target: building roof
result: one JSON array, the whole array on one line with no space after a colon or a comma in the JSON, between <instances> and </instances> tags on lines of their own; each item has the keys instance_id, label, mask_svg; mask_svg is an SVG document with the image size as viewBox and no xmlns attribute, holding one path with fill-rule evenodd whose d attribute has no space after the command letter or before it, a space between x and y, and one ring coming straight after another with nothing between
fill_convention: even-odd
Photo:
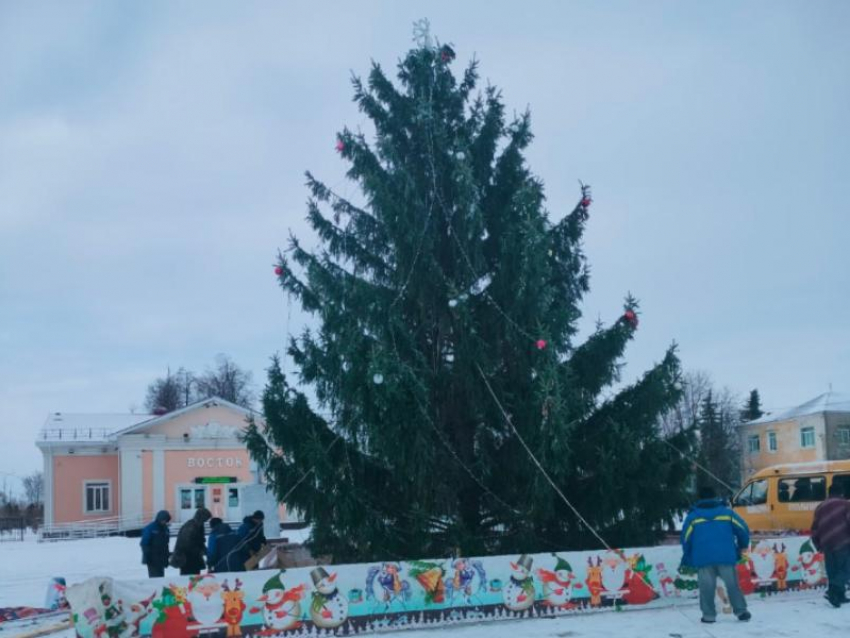
<instances>
[{"instance_id":1,"label":"building roof","mask_svg":"<svg viewBox=\"0 0 850 638\"><path fill-rule=\"evenodd\" d=\"M790 420L810 415L828 412L850 412L850 395L830 391L800 405L781 412L765 414L758 419L747 422L743 425L753 425Z\"/></svg>"},{"instance_id":2,"label":"building roof","mask_svg":"<svg viewBox=\"0 0 850 638\"><path fill-rule=\"evenodd\" d=\"M257 412L248 408L243 407L218 397L212 397L203 399L184 407L161 415L152 416L148 415L144 420L130 424L114 433L120 435L131 433L143 428L147 428L168 421L184 414L203 407L222 406L229 407L235 411L243 414L247 418L253 416L259 416Z\"/></svg>"},{"instance_id":3,"label":"building roof","mask_svg":"<svg viewBox=\"0 0 850 638\"><path fill-rule=\"evenodd\" d=\"M105 441L108 437L116 432L151 419L153 415L147 414L138 414L116 413L112 414L96 413L70 413L54 412L48 416L38 435L38 441Z\"/></svg>"}]
</instances>

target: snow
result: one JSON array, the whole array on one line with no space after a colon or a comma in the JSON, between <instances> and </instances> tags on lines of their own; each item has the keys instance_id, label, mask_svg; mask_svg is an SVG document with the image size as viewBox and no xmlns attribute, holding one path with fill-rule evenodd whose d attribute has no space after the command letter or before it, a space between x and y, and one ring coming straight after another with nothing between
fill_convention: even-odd
<instances>
[{"instance_id":1,"label":"snow","mask_svg":"<svg viewBox=\"0 0 850 638\"><path fill-rule=\"evenodd\" d=\"M792 593L760 599L752 596L748 601L754 620L743 624L730 615L720 615L716 625L701 625L699 608L694 603L683 604L674 608L594 612L565 617L494 622L466 626L460 625L432 629L395 632L399 638L430 638L448 634L455 638L606 638L612 636L626 638L637 636L652 638L762 638L808 636L823 638L845 637L850 623L850 605L836 611L823 600L823 591ZM140 563L138 540L121 537L40 543L30 536L25 542L0 542L0 606L43 606L48 583L53 576L64 576L70 585L96 575L108 575L118 579L144 579L147 571ZM74 638L73 629L51 634L55 638ZM288 529L284 534L292 540L299 540L300 533ZM17 633L7 626L0 635L13 636ZM57 622L54 617L43 621L45 625Z\"/></svg>"},{"instance_id":2,"label":"snow","mask_svg":"<svg viewBox=\"0 0 850 638\"><path fill-rule=\"evenodd\" d=\"M830 391L820 395L809 401L785 411L775 414L768 413L758 419L742 423L742 425L752 425L789 420L805 416L829 412L850 412L850 395Z\"/></svg>"},{"instance_id":3,"label":"snow","mask_svg":"<svg viewBox=\"0 0 850 638\"><path fill-rule=\"evenodd\" d=\"M113 434L119 431L146 421L153 417L148 414L100 414L66 413L55 412L49 415L38 435L38 440L59 440L72 442L79 440L104 441Z\"/></svg>"}]
</instances>

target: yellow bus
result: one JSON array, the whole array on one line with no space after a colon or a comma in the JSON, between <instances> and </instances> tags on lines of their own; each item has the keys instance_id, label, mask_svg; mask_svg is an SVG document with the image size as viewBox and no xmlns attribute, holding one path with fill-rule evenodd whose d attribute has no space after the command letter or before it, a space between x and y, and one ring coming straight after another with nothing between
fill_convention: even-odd
<instances>
[{"instance_id":1,"label":"yellow bus","mask_svg":"<svg viewBox=\"0 0 850 638\"><path fill-rule=\"evenodd\" d=\"M829 487L834 483L843 486L845 498L850 497L850 460L813 462L776 465L760 470L749 479L732 501L733 508L747 523L752 531L771 531L780 530L807 531L811 529L814 509L826 498Z\"/></svg>"}]
</instances>

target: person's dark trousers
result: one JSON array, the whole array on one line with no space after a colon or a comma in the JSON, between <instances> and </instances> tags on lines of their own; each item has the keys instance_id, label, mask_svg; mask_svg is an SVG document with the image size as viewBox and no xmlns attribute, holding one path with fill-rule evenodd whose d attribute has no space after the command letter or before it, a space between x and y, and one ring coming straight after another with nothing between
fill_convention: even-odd
<instances>
[{"instance_id":1,"label":"person's dark trousers","mask_svg":"<svg viewBox=\"0 0 850 638\"><path fill-rule=\"evenodd\" d=\"M724 582L734 614L739 617L747 610L746 601L740 589L734 565L710 565L698 568L698 582L702 615L705 621L711 622L716 620L716 609L715 604L716 586L718 577Z\"/></svg>"},{"instance_id":2,"label":"person's dark trousers","mask_svg":"<svg viewBox=\"0 0 850 638\"><path fill-rule=\"evenodd\" d=\"M825 563L828 581L829 585L828 590L828 598L832 604L847 602L846 593L846 588L848 580L850 580L850 545L834 551L825 552Z\"/></svg>"},{"instance_id":3,"label":"person's dark trousers","mask_svg":"<svg viewBox=\"0 0 850 638\"><path fill-rule=\"evenodd\" d=\"M159 578L164 577L164 566L157 566L147 565L148 573L149 578Z\"/></svg>"}]
</instances>

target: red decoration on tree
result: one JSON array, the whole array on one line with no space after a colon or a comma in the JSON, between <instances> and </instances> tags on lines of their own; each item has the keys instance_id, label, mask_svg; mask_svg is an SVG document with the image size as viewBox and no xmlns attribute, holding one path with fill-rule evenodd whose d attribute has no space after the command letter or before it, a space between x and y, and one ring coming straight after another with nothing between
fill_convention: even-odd
<instances>
[{"instance_id":1,"label":"red decoration on tree","mask_svg":"<svg viewBox=\"0 0 850 638\"><path fill-rule=\"evenodd\" d=\"M455 57L455 52L450 46L446 45L441 48L440 58L443 63L448 63L452 61Z\"/></svg>"},{"instance_id":2,"label":"red decoration on tree","mask_svg":"<svg viewBox=\"0 0 850 638\"><path fill-rule=\"evenodd\" d=\"M633 329L638 327L638 322L639 324L638 318L636 314L633 310L629 309L624 313L623 318Z\"/></svg>"},{"instance_id":3,"label":"red decoration on tree","mask_svg":"<svg viewBox=\"0 0 850 638\"><path fill-rule=\"evenodd\" d=\"M584 197L581 201L581 206L585 208L589 207L592 201L592 199L588 197Z\"/></svg>"},{"instance_id":4,"label":"red decoration on tree","mask_svg":"<svg viewBox=\"0 0 850 638\"><path fill-rule=\"evenodd\" d=\"M546 340L542 339L540 339L536 341L536 345L537 349L542 350L546 348L547 344Z\"/></svg>"},{"instance_id":5,"label":"red decoration on tree","mask_svg":"<svg viewBox=\"0 0 850 638\"><path fill-rule=\"evenodd\" d=\"M338 139L335 146L336 150L341 153L345 150L345 145L342 139Z\"/></svg>"},{"instance_id":6,"label":"red decoration on tree","mask_svg":"<svg viewBox=\"0 0 850 638\"><path fill-rule=\"evenodd\" d=\"M284 273L284 269L280 266L276 266L274 269L274 271L275 275L280 276Z\"/></svg>"}]
</instances>

